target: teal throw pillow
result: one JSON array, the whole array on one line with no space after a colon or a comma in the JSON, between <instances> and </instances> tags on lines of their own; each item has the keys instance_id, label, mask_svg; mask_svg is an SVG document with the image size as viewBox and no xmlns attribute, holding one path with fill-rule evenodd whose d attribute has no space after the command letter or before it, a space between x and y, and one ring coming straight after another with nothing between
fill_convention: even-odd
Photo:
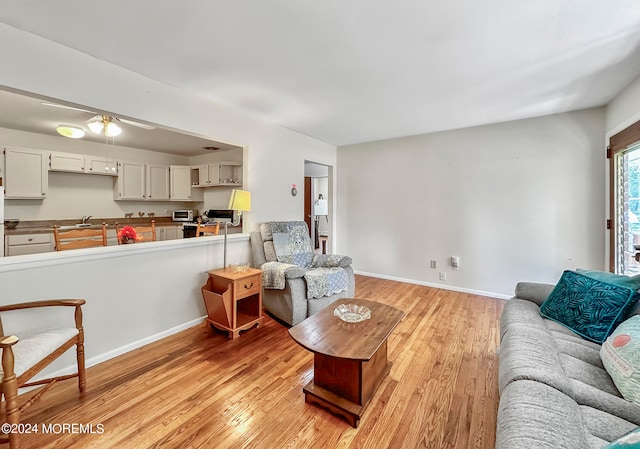
<instances>
[{"instance_id":1,"label":"teal throw pillow","mask_svg":"<svg viewBox=\"0 0 640 449\"><path fill-rule=\"evenodd\" d=\"M640 290L640 275L634 276L619 275L614 273L594 270L587 270L578 268L576 271L581 274L609 283L618 285L625 286L634 290Z\"/></svg>"},{"instance_id":2,"label":"teal throw pillow","mask_svg":"<svg viewBox=\"0 0 640 449\"><path fill-rule=\"evenodd\" d=\"M604 449L640 449L640 427L639 427L607 445L602 448Z\"/></svg>"},{"instance_id":3,"label":"teal throw pillow","mask_svg":"<svg viewBox=\"0 0 640 449\"><path fill-rule=\"evenodd\" d=\"M635 315L619 325L611 335L604 343L600 351L600 355L604 366L619 391L625 399L640 406L640 315Z\"/></svg>"},{"instance_id":4,"label":"teal throw pillow","mask_svg":"<svg viewBox=\"0 0 640 449\"><path fill-rule=\"evenodd\" d=\"M540 309L543 316L567 327L576 333L589 340L602 344L619 323L623 321L627 313L640 296L636 291L627 287L609 283L572 271L566 270L552 292L542 305Z\"/></svg>"}]
</instances>

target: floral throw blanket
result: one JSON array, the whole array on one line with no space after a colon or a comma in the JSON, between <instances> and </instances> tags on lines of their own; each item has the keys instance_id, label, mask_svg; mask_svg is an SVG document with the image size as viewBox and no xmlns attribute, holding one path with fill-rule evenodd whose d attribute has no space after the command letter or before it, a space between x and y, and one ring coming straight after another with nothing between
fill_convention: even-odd
<instances>
[{"instance_id":1,"label":"floral throw blanket","mask_svg":"<svg viewBox=\"0 0 640 449\"><path fill-rule=\"evenodd\" d=\"M346 290L348 280L346 271L342 268L338 267L320 267L307 270L304 276L307 284L307 296L309 299L314 298L319 298L325 296L330 296L336 293L341 292Z\"/></svg>"},{"instance_id":2,"label":"floral throw blanket","mask_svg":"<svg viewBox=\"0 0 640 449\"><path fill-rule=\"evenodd\" d=\"M264 288L271 289L285 289L285 277L286 271L290 268L297 268L297 265L277 262L266 262L260 267L263 272L262 275L262 281Z\"/></svg>"},{"instance_id":3,"label":"floral throw blanket","mask_svg":"<svg viewBox=\"0 0 640 449\"><path fill-rule=\"evenodd\" d=\"M312 250L308 229L305 222L270 222L275 252L278 262L296 265L307 270L304 276L307 286L307 298L318 298L331 295L346 290L348 277L344 269L339 267L317 266L313 263L317 261ZM284 268L280 273L271 273L267 275L267 279L275 285L284 285ZM281 281L274 278L281 277ZM273 276L273 281L269 280Z\"/></svg>"}]
</instances>

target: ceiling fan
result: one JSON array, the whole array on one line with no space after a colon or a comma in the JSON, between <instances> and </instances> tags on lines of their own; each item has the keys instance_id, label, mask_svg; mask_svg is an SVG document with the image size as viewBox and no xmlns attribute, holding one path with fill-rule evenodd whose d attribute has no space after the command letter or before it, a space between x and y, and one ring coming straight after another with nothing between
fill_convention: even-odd
<instances>
[{"instance_id":1,"label":"ceiling fan","mask_svg":"<svg viewBox=\"0 0 640 449\"><path fill-rule=\"evenodd\" d=\"M88 127L96 134L102 134L108 137L113 137L118 135L121 131L120 127L115 122L119 122L134 126L148 130L154 130L154 126L142 123L105 114L98 114L96 112L80 108L48 102L42 102L41 104L48 106L90 113L91 114L97 114L86 121Z\"/></svg>"}]
</instances>

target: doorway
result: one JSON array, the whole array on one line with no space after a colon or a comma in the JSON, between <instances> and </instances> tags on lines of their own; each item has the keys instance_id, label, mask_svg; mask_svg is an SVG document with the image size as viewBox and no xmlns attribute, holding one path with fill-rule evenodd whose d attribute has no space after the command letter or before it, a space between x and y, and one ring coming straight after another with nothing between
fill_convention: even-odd
<instances>
[{"instance_id":1,"label":"doorway","mask_svg":"<svg viewBox=\"0 0 640 449\"><path fill-rule=\"evenodd\" d=\"M330 179L331 167L309 161L305 161L304 216L309 229L313 248L316 253L325 254L329 245L331 229L331 219L329 211L330 197Z\"/></svg>"}]
</instances>

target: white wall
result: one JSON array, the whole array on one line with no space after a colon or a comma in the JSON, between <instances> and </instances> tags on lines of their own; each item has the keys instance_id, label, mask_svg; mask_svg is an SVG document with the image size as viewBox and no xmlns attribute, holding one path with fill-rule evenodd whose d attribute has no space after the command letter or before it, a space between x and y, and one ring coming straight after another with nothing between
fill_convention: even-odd
<instances>
[{"instance_id":1,"label":"white wall","mask_svg":"<svg viewBox=\"0 0 640 449\"><path fill-rule=\"evenodd\" d=\"M563 269L588 268L603 269L604 183L604 110L600 108L539 118L343 147L338 148L338 201L339 253L353 256L355 270L425 283L507 296L512 295L516 282L523 280L556 282ZM455 272L447 263L450 256L460 256L461 269ZM447 281L439 280L439 271L446 271ZM437 269L430 269L429 261L437 260Z\"/></svg>"},{"instance_id":2,"label":"white wall","mask_svg":"<svg viewBox=\"0 0 640 449\"><path fill-rule=\"evenodd\" d=\"M336 151L334 146L286 129L253 119L241 113L187 93L39 37L0 23L0 59L4 63L0 75L0 85L36 94L143 121L248 148L246 158L248 175L246 188L252 192L252 211L246 218L254 224L270 220L303 219L303 196L290 196L291 184L304 185L304 161L308 160L335 167Z\"/></svg>"},{"instance_id":3,"label":"white wall","mask_svg":"<svg viewBox=\"0 0 640 449\"><path fill-rule=\"evenodd\" d=\"M336 166L336 150L333 146L277 126L251 119L238 112L177 90L126 70L0 23L0 86L31 93L157 124L245 147L245 187L252 192L252 211L246 214L246 220L254 226L263 221L301 219L303 214L303 196L291 197L291 184L303 185L305 159ZM204 315L200 290L207 270L222 266L222 247L216 244L196 248L179 246L181 241L156 243L173 245L160 258L145 254L122 254L122 258L62 261L60 254L49 255L38 269L26 262L40 257L16 256L0 262L0 304L55 297L85 297L88 301L85 311L87 335L87 358L94 360L128 344L161 333ZM247 239L230 243L229 262L246 260L250 251ZM127 251L120 246L114 251Z\"/></svg>"},{"instance_id":4,"label":"white wall","mask_svg":"<svg viewBox=\"0 0 640 449\"><path fill-rule=\"evenodd\" d=\"M167 241L154 244L125 245L105 248L78 250L72 256L71 252L15 257L0 259L1 303L8 304L50 298L84 298L88 303L83 307L87 362L91 365L136 347L148 339L163 336L174 329L197 324L194 320L206 315L200 289L207 279L206 271L222 266L223 250L221 237ZM8 333L29 331L41 327L60 326L59 318L65 318L68 325L73 325L73 314L71 310L44 309L3 314L4 331ZM229 237L229 263L247 261L251 256L246 238L236 234ZM47 372L55 371L74 364L73 354L67 354L63 361L55 363ZM89 388L96 383L89 379Z\"/></svg>"},{"instance_id":5,"label":"white wall","mask_svg":"<svg viewBox=\"0 0 640 449\"><path fill-rule=\"evenodd\" d=\"M607 106L606 111L606 126L607 134L611 135L623 129L632 124L636 121L640 120L640 77L639 77L617 95Z\"/></svg>"}]
</instances>

